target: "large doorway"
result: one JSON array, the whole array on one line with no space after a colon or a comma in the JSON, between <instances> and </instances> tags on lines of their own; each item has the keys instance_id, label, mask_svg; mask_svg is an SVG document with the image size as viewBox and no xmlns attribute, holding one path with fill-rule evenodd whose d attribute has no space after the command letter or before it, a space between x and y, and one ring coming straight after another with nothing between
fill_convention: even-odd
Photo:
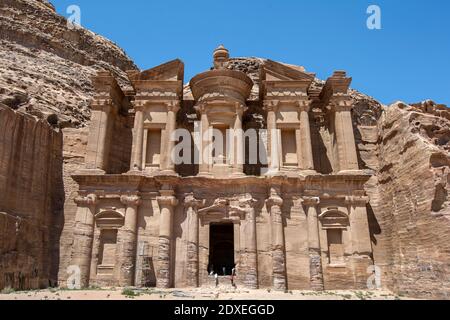
<instances>
[{"instance_id":1,"label":"large doorway","mask_svg":"<svg viewBox=\"0 0 450 320\"><path fill-rule=\"evenodd\" d=\"M221 276L230 275L232 274L232 270L235 266L234 253L234 224L210 224L210 244L209 248L210 252L209 257L210 257L208 269L209 273L213 272Z\"/></svg>"}]
</instances>

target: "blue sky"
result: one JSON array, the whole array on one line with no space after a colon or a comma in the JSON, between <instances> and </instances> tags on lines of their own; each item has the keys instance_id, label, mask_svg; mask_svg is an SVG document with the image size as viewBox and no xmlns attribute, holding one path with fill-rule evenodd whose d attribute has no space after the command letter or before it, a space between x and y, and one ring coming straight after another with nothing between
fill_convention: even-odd
<instances>
[{"instance_id":1,"label":"blue sky","mask_svg":"<svg viewBox=\"0 0 450 320\"><path fill-rule=\"evenodd\" d=\"M127 1L95 0L52 0L59 13L67 17L66 9L70 5L78 5L81 9L81 22L83 26L112 40L122 47L141 69L147 69L175 58L181 58L185 63L185 82L198 73L208 69L211 65L211 55L215 47L222 43L230 50L231 56L255 56L305 66L308 71L317 73L318 78L326 79L334 70L345 69L353 79L353 87L387 104L400 100L414 102L429 99L450 105L450 0L374 0L370 1L362 0L229 0L225 1L199 0L184 1L166 0L131 0ZM369 30L366 25L368 5L378 5L381 9L382 30Z\"/></svg>"}]
</instances>

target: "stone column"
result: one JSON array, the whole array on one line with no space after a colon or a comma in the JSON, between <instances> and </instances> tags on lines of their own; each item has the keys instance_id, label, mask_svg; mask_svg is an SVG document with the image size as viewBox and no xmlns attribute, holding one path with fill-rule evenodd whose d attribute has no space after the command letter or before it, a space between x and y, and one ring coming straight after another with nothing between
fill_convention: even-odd
<instances>
[{"instance_id":1,"label":"stone column","mask_svg":"<svg viewBox=\"0 0 450 320\"><path fill-rule=\"evenodd\" d=\"M108 164L111 139L110 135L113 118L113 109L114 109L112 100L109 99L105 100L96 100L92 107L91 125L90 125L86 159L86 168L90 170L99 170L103 173L108 170Z\"/></svg>"},{"instance_id":2,"label":"stone column","mask_svg":"<svg viewBox=\"0 0 450 320\"><path fill-rule=\"evenodd\" d=\"M258 279L257 246L256 216L255 210L253 206L256 200L252 199L242 201L241 203L246 206L246 218L248 227L247 229L248 233L246 236L251 239L247 243L247 267L245 279L245 283L248 288L253 289L258 289Z\"/></svg>"},{"instance_id":3,"label":"stone column","mask_svg":"<svg viewBox=\"0 0 450 320\"><path fill-rule=\"evenodd\" d=\"M142 166L143 160L143 148L144 126L144 110L143 112L144 104L140 101L135 101L134 104L135 113L135 117L133 133L133 138L132 153L131 166L130 171L138 171L143 170Z\"/></svg>"},{"instance_id":4,"label":"stone column","mask_svg":"<svg viewBox=\"0 0 450 320\"><path fill-rule=\"evenodd\" d=\"M204 205L203 201L196 200L193 194L188 194L185 198L184 203L187 210L188 228L187 258L187 285L190 287L199 287L199 249L198 251L199 243L199 225L198 208Z\"/></svg>"},{"instance_id":5,"label":"stone column","mask_svg":"<svg viewBox=\"0 0 450 320\"><path fill-rule=\"evenodd\" d=\"M278 138L276 118L276 113L278 109L279 101L271 100L264 102L264 108L267 113L267 126L268 148L268 156L269 162L268 164L269 174L273 174L280 171L280 158L278 144Z\"/></svg>"},{"instance_id":6,"label":"stone column","mask_svg":"<svg viewBox=\"0 0 450 320\"><path fill-rule=\"evenodd\" d=\"M205 108L201 106L199 108L201 112L201 135L200 139L201 143L199 173L199 175L210 175L211 156L213 155L209 154L205 157L205 151L210 142L209 138L206 132L208 132L209 128L209 120Z\"/></svg>"},{"instance_id":7,"label":"stone column","mask_svg":"<svg viewBox=\"0 0 450 320\"><path fill-rule=\"evenodd\" d=\"M303 202L305 206L307 214L308 232L309 255L310 261L310 279L311 289L317 291L323 291L324 289L323 271L322 266L321 251L319 231L318 210L318 206L321 200L317 197L305 197Z\"/></svg>"},{"instance_id":8,"label":"stone column","mask_svg":"<svg viewBox=\"0 0 450 320\"><path fill-rule=\"evenodd\" d=\"M369 200L369 198L365 196L351 196L346 198L346 203L349 207L349 219L351 230L352 248L352 252L359 254L359 255L370 256L372 252L372 244L370 236L369 224L368 219L366 206Z\"/></svg>"},{"instance_id":9,"label":"stone column","mask_svg":"<svg viewBox=\"0 0 450 320\"><path fill-rule=\"evenodd\" d=\"M94 194L90 194L86 196L79 196L73 200L78 206L75 219L74 234L74 242L72 248L72 257L71 264L80 268L80 278L81 288L89 288L90 272L94 231L94 221L96 206L98 202L97 196Z\"/></svg>"},{"instance_id":10,"label":"stone column","mask_svg":"<svg viewBox=\"0 0 450 320\"><path fill-rule=\"evenodd\" d=\"M299 101L300 125L300 130L297 131L300 136L296 139L301 145L297 145L298 159L299 169L307 173L316 173L314 170L314 166L312 146L310 125L309 118L310 105L310 101Z\"/></svg>"},{"instance_id":11,"label":"stone column","mask_svg":"<svg viewBox=\"0 0 450 320\"><path fill-rule=\"evenodd\" d=\"M270 196L267 202L267 206L270 211L271 219L272 241L273 278L273 288L276 290L286 291L287 289L286 259L285 254L285 240L283 220L282 209L283 201L276 189L272 188L270 192Z\"/></svg>"},{"instance_id":12,"label":"stone column","mask_svg":"<svg viewBox=\"0 0 450 320\"><path fill-rule=\"evenodd\" d=\"M234 126L235 140L234 147L233 171L233 175L242 176L244 175L244 162L245 158L244 151L244 142L243 131L242 118L244 110L242 109L244 108L241 104L237 104L236 109L236 116Z\"/></svg>"},{"instance_id":13,"label":"stone column","mask_svg":"<svg viewBox=\"0 0 450 320\"><path fill-rule=\"evenodd\" d=\"M173 141L172 136L173 132L176 130L176 126L177 114L180 108L180 101L171 101L167 103L167 111L168 109L166 130L168 139L166 152L168 153L165 155L166 161L166 165L163 173L175 174L175 165L172 156L175 146L175 141Z\"/></svg>"},{"instance_id":14,"label":"stone column","mask_svg":"<svg viewBox=\"0 0 450 320\"><path fill-rule=\"evenodd\" d=\"M158 262L158 269L157 288L168 288L172 285L171 272L171 257L172 227L174 208L178 203L178 201L174 196L174 190L162 190L160 192L161 196L157 198L160 208L160 232L159 239Z\"/></svg>"},{"instance_id":15,"label":"stone column","mask_svg":"<svg viewBox=\"0 0 450 320\"><path fill-rule=\"evenodd\" d=\"M350 171L355 171L359 170L359 166L358 161L353 126L352 116L351 113L352 105L351 98L344 97L342 98L332 98L331 107L334 112L334 122L337 146L339 163L339 171L343 173Z\"/></svg>"},{"instance_id":16,"label":"stone column","mask_svg":"<svg viewBox=\"0 0 450 320\"><path fill-rule=\"evenodd\" d=\"M119 237L122 251L120 255L121 262L120 269L120 279L119 281L121 286L130 286L134 285L134 277L136 264L137 234L138 208L141 203L140 197L136 195L125 195L121 197L121 201L126 207L124 226L119 231L118 237Z\"/></svg>"}]
</instances>

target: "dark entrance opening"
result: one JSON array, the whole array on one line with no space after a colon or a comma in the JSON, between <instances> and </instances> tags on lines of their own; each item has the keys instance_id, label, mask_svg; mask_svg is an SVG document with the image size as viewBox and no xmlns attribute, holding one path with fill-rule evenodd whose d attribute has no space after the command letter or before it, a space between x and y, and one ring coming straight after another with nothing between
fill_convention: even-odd
<instances>
[{"instance_id":1,"label":"dark entrance opening","mask_svg":"<svg viewBox=\"0 0 450 320\"><path fill-rule=\"evenodd\" d=\"M210 248L209 246L210 253L209 257L210 257L208 269L209 273L213 272L221 276L231 275L233 269L235 265L234 260L234 228L233 224L210 224Z\"/></svg>"}]
</instances>

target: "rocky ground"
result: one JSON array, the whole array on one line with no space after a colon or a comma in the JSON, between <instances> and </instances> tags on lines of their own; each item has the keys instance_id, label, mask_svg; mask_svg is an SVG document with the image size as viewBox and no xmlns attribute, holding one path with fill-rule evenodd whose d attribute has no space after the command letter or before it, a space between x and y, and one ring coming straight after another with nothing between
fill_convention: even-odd
<instances>
[{"instance_id":1,"label":"rocky ground","mask_svg":"<svg viewBox=\"0 0 450 320\"><path fill-rule=\"evenodd\" d=\"M290 291L286 293L267 290L259 290L202 288L196 289L186 290L134 289L112 288L114 289L70 290L46 290L19 292L6 292L0 295L0 300L411 300L411 298L396 295L388 291L329 291L323 292L301 291Z\"/></svg>"}]
</instances>

